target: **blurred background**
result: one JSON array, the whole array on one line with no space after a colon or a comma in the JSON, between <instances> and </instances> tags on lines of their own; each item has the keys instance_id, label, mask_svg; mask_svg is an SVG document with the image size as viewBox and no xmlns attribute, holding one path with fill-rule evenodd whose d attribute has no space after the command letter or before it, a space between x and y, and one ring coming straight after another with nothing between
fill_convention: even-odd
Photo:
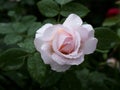
<instances>
[{"instance_id":1,"label":"blurred background","mask_svg":"<svg viewBox=\"0 0 120 90\"><path fill-rule=\"evenodd\" d=\"M120 1L118 0L0 0L0 90L120 90ZM70 13L75 13L79 15L83 19L84 23L88 23L92 25L95 29L95 35L98 39L98 46L94 54L85 56L85 62L78 66L72 66L72 68L66 72L60 73L51 70L49 65L45 65L42 61L41 57L35 49L33 43L36 30L46 23L51 23L53 24L62 23L65 19Z\"/></svg>"}]
</instances>

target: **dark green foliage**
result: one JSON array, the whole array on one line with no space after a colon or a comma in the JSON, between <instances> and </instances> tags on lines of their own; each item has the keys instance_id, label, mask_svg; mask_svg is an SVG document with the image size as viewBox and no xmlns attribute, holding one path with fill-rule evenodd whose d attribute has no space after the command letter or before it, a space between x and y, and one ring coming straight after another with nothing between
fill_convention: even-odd
<instances>
[{"instance_id":1,"label":"dark green foliage","mask_svg":"<svg viewBox=\"0 0 120 90\"><path fill-rule=\"evenodd\" d=\"M61 11L60 14L65 17L67 17L69 14L74 13L80 16L81 17L83 17L87 15L89 11L86 7L78 3L69 3L63 6Z\"/></svg>"},{"instance_id":2,"label":"dark green foliage","mask_svg":"<svg viewBox=\"0 0 120 90\"><path fill-rule=\"evenodd\" d=\"M117 67L111 67L107 65L106 60L109 58L114 57L120 65L120 16L118 15L108 18L106 15L108 9L113 7L117 7L120 5L119 3L116 5L114 0L0 0L0 90L120 90L120 66L116 68ZM64 72L58 72L52 71L49 65L45 65L40 55L36 50L34 46L34 39L36 31L43 25L47 23L58 24L63 23L67 16L72 13L79 15L83 19L84 23L88 23L92 24L95 29L95 36L98 40L97 50L93 54L85 55L85 59L83 63L77 66L72 66L68 71Z\"/></svg>"},{"instance_id":3,"label":"dark green foliage","mask_svg":"<svg viewBox=\"0 0 120 90\"><path fill-rule=\"evenodd\" d=\"M47 17L52 17L56 16L59 12L59 7L56 2L55 2L52 0L41 0L43 1L39 1L37 4L39 9L41 13Z\"/></svg>"},{"instance_id":4,"label":"dark green foliage","mask_svg":"<svg viewBox=\"0 0 120 90\"><path fill-rule=\"evenodd\" d=\"M106 50L111 48L116 44L120 43L120 39L117 34L110 29L109 28L99 27L100 28L96 28L95 31L96 29L95 34L99 41L98 42L98 47L97 48L101 50Z\"/></svg>"},{"instance_id":5,"label":"dark green foliage","mask_svg":"<svg viewBox=\"0 0 120 90\"><path fill-rule=\"evenodd\" d=\"M10 49L4 52L0 55L0 69L2 70L6 70L4 71L9 70L14 70L18 69L23 65L24 61L25 58L27 54L24 50L17 48L13 48L11 49Z\"/></svg>"}]
</instances>

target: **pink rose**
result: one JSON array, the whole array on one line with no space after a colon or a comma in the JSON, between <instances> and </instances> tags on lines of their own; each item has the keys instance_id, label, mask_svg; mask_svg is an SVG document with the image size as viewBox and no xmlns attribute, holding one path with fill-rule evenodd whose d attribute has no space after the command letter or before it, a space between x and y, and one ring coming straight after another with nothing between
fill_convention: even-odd
<instances>
[{"instance_id":1,"label":"pink rose","mask_svg":"<svg viewBox=\"0 0 120 90\"><path fill-rule=\"evenodd\" d=\"M84 56L85 54L89 54L94 52L96 48L97 40L94 36L94 30L92 26L88 24L83 24L83 23L80 17L74 14L70 14L62 25L60 24L54 25L50 24L46 24L43 26L38 30L37 30L34 42L36 48L41 54L41 56L45 64L50 64L51 68L56 71L61 72L65 71L69 69L71 65L77 65L81 64L84 60Z\"/></svg>"}]
</instances>

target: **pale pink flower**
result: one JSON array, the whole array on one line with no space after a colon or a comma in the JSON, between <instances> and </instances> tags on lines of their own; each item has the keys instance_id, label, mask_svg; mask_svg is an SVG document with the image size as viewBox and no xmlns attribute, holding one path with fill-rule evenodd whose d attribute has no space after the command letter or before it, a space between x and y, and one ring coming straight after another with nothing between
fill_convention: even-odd
<instances>
[{"instance_id":1,"label":"pale pink flower","mask_svg":"<svg viewBox=\"0 0 120 90\"><path fill-rule=\"evenodd\" d=\"M85 54L89 54L94 52L96 48L97 40L94 36L94 31L93 27L89 24L83 24L83 23L80 17L75 14L70 14L67 18L63 24L61 24L53 25L48 23L43 26L38 30L37 30L34 42L35 46L37 50L37 51L41 53L41 56L45 64L50 64L51 68L56 71L61 72L65 71L69 69L71 65L77 65L81 64L84 60L84 56Z\"/></svg>"}]
</instances>

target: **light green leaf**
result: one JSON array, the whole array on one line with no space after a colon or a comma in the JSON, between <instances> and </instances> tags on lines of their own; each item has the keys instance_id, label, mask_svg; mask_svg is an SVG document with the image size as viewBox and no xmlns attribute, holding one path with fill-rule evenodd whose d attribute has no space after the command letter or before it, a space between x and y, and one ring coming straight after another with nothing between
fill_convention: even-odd
<instances>
[{"instance_id":1,"label":"light green leaf","mask_svg":"<svg viewBox=\"0 0 120 90\"><path fill-rule=\"evenodd\" d=\"M63 5L72 1L73 0L55 0L57 3Z\"/></svg>"},{"instance_id":2,"label":"light green leaf","mask_svg":"<svg viewBox=\"0 0 120 90\"><path fill-rule=\"evenodd\" d=\"M48 17L52 17L56 16L59 12L59 7L56 2L55 2L52 0L41 0L43 1L39 1L37 4L39 10L44 16Z\"/></svg>"},{"instance_id":3,"label":"light green leaf","mask_svg":"<svg viewBox=\"0 0 120 90\"><path fill-rule=\"evenodd\" d=\"M0 69L3 70L7 71L10 70L14 70L18 69L23 65L25 57L27 54L24 50L17 48L12 48L14 49L9 49L1 54L0 57Z\"/></svg>"},{"instance_id":4,"label":"light green leaf","mask_svg":"<svg viewBox=\"0 0 120 90\"><path fill-rule=\"evenodd\" d=\"M108 28L100 27L101 28L96 28L95 35L98 40L97 49L102 50L107 50L111 48L112 47L114 47L112 46L118 43L120 43L120 39L115 32L114 32Z\"/></svg>"},{"instance_id":5,"label":"light green leaf","mask_svg":"<svg viewBox=\"0 0 120 90\"><path fill-rule=\"evenodd\" d=\"M118 23L119 21L120 23L120 17L119 16L115 16L115 17L106 18L104 22L103 21L103 26L112 26Z\"/></svg>"},{"instance_id":6,"label":"light green leaf","mask_svg":"<svg viewBox=\"0 0 120 90\"><path fill-rule=\"evenodd\" d=\"M117 33L117 34L120 38L120 28L118 28Z\"/></svg>"},{"instance_id":7,"label":"light green leaf","mask_svg":"<svg viewBox=\"0 0 120 90\"><path fill-rule=\"evenodd\" d=\"M80 16L81 17L83 17L87 15L89 11L88 8L87 8L81 4L77 3L69 3L63 6L61 11L60 14L65 17L67 17L69 14L74 13Z\"/></svg>"},{"instance_id":8,"label":"light green leaf","mask_svg":"<svg viewBox=\"0 0 120 90\"><path fill-rule=\"evenodd\" d=\"M22 36L15 34L7 34L4 38L4 42L9 45L10 44L14 44L22 40Z\"/></svg>"},{"instance_id":9,"label":"light green leaf","mask_svg":"<svg viewBox=\"0 0 120 90\"><path fill-rule=\"evenodd\" d=\"M37 53L35 53L35 54L28 58L28 63L27 61L28 68L29 74L30 72L31 77L34 77L32 78L40 83L42 83L44 80L46 73L46 68L47 70L46 66L42 61L39 54Z\"/></svg>"}]
</instances>

